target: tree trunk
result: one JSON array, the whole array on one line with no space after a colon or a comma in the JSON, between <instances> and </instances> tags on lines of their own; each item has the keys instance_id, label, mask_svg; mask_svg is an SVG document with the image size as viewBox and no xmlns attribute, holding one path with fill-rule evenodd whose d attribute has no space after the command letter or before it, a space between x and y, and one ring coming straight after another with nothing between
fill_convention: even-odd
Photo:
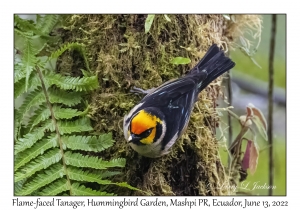
<instances>
[{"instance_id":1,"label":"tree trunk","mask_svg":"<svg viewBox=\"0 0 300 210\"><path fill-rule=\"evenodd\" d=\"M219 117L215 110L217 97L222 93L219 78L199 94L199 100L196 104L187 129L183 136L178 140L168 155L155 159L142 157L132 150L123 137L123 117L142 97L130 93L130 89L134 86L144 89L155 87L171 79L177 78L184 74L202 58L209 46L213 43L220 45L226 50L229 43L232 39L232 35L228 30L227 20L221 15L155 15L154 19L149 32L145 33L145 22L148 15L73 15L65 17L63 42L77 42L85 44L91 71L98 75L100 86L98 90L89 97L90 115L94 123L95 130L100 133L112 132L115 144L112 148L98 155L104 158L116 158L121 157L126 158L127 162L124 171L125 176L119 177L117 181L125 181L134 186L153 195L227 195L235 193L229 188L233 184L226 173L219 156L218 149L218 143L215 137L215 130L218 125ZM72 74L81 74L80 68L85 68L82 58L74 52L62 56L58 69L62 72L68 72ZM191 59L191 63L184 65L175 65L170 62L175 57L186 57ZM115 192L119 195L144 195L140 192L115 188Z\"/></svg>"}]
</instances>

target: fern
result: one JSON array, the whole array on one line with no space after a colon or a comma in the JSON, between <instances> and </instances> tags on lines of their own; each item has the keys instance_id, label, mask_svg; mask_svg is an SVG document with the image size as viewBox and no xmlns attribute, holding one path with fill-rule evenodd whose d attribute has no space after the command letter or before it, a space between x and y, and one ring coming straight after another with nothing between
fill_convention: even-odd
<instances>
[{"instance_id":1,"label":"fern","mask_svg":"<svg viewBox=\"0 0 300 210\"><path fill-rule=\"evenodd\" d=\"M86 93L99 88L98 78L90 71L83 44L77 43L68 43L56 51L44 56L48 51L44 49L50 39L48 35L59 20L59 15L38 15L36 22L24 20L15 15L16 52L19 54L15 64L14 97L24 99L18 109L15 109L15 139L14 152L15 156L14 167L15 195L115 195L102 190L109 184L134 190L139 190L125 183L115 183L108 179L121 173L114 168L125 167L125 159L121 158L110 160L106 160L86 154L88 152L101 152L112 146L114 142L111 133L91 136L87 133L93 130L90 120L87 116L90 108L84 104L83 98ZM57 58L67 50L78 50L84 58L87 71L82 70L83 77L74 77L57 74L54 69L49 69L50 63L55 64ZM98 191L84 186L90 182L102 185ZM86 107L82 111L77 107ZM43 56L39 55L43 51Z\"/></svg>"},{"instance_id":2,"label":"fern","mask_svg":"<svg viewBox=\"0 0 300 210\"><path fill-rule=\"evenodd\" d=\"M50 196L53 196L59 194L59 193L64 192L70 189L67 183L69 182L64 178L61 178L51 183L51 185L49 185L40 192L39 191L38 195Z\"/></svg>"},{"instance_id":3,"label":"fern","mask_svg":"<svg viewBox=\"0 0 300 210\"><path fill-rule=\"evenodd\" d=\"M111 134L103 134L99 136L76 136L74 135L70 136L64 135L66 136L62 137L62 141L66 147L73 150L77 150L92 151L97 152L102 151L112 146L113 144L112 138Z\"/></svg>"},{"instance_id":4,"label":"fern","mask_svg":"<svg viewBox=\"0 0 300 210\"><path fill-rule=\"evenodd\" d=\"M51 103L56 103L63 104L67 106L73 106L79 104L82 100L82 93L78 92L68 92L63 90L57 89L52 89L48 91L49 97L50 104Z\"/></svg>"},{"instance_id":5,"label":"fern","mask_svg":"<svg viewBox=\"0 0 300 210\"><path fill-rule=\"evenodd\" d=\"M23 78L19 78L19 80L16 80L15 78L14 89L14 98L16 98L18 97L25 92L26 88L26 84L25 79L26 81L25 74L24 72L24 76ZM35 89L42 86L41 85L39 78L35 74L31 74L29 78L27 83L29 88L31 89Z\"/></svg>"},{"instance_id":6,"label":"fern","mask_svg":"<svg viewBox=\"0 0 300 210\"><path fill-rule=\"evenodd\" d=\"M84 47L84 45L77 43L68 43L64 45L61 48L55 52L52 53L50 57L53 58L57 58L64 52L67 50L72 49L74 49L80 52L84 59L85 63L85 65L88 71L90 71L89 64L88 66L88 61L86 55Z\"/></svg>"},{"instance_id":7,"label":"fern","mask_svg":"<svg viewBox=\"0 0 300 210\"><path fill-rule=\"evenodd\" d=\"M40 16L40 18L37 18L36 29L44 35L48 35L52 30L55 25L57 24L59 17L58 15L47 15L43 16Z\"/></svg>"},{"instance_id":8,"label":"fern","mask_svg":"<svg viewBox=\"0 0 300 210\"><path fill-rule=\"evenodd\" d=\"M94 89L98 87L98 80L96 76L79 78L79 77L76 78L72 77L67 77L51 72L49 72L45 75L46 81L49 86L54 84L55 85L60 88L66 90L86 91L89 91Z\"/></svg>"}]
</instances>

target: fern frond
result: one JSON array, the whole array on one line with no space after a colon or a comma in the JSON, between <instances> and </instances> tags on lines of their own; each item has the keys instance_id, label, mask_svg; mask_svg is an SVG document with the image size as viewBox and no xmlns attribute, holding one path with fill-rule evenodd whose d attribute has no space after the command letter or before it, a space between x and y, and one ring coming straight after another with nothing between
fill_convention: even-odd
<instances>
[{"instance_id":1,"label":"fern frond","mask_svg":"<svg viewBox=\"0 0 300 210\"><path fill-rule=\"evenodd\" d=\"M17 124L16 115L16 109L14 109L14 141L16 141L18 139L19 133L21 127L20 126L18 122Z\"/></svg>"},{"instance_id":2,"label":"fern frond","mask_svg":"<svg viewBox=\"0 0 300 210\"><path fill-rule=\"evenodd\" d=\"M40 34L41 36L41 32L37 29L36 28L33 22L26 20L25 20L21 18L17 15L14 15L14 23L17 28L24 32L26 31L27 33L29 32L37 34ZM33 35L32 33L31 37ZM28 38L27 36L26 38Z\"/></svg>"},{"instance_id":3,"label":"fern frond","mask_svg":"<svg viewBox=\"0 0 300 210\"><path fill-rule=\"evenodd\" d=\"M88 71L90 72L90 70L87 57L86 54L84 45L77 42L71 42L73 43L68 43L64 45L59 49L51 54L50 58L57 58L62 55L65 51L73 49L73 50L77 50L83 56L85 63L85 65Z\"/></svg>"},{"instance_id":4,"label":"fern frond","mask_svg":"<svg viewBox=\"0 0 300 210\"><path fill-rule=\"evenodd\" d=\"M23 39L30 39L34 35L32 31L22 31L16 28L14 30L16 36L18 36L22 38Z\"/></svg>"},{"instance_id":5,"label":"fern frond","mask_svg":"<svg viewBox=\"0 0 300 210\"><path fill-rule=\"evenodd\" d=\"M15 124L15 133L14 146L15 159L14 163L15 195L114 195L106 192L106 185L115 185L137 190L126 183L115 183L107 179L122 172L116 171L107 171L108 168L125 167L125 159L121 158L110 160L105 160L91 155L83 155L74 151L99 152L111 147L114 142L110 133L97 136L83 136L93 130L90 120L87 116L89 109L89 105L84 109L73 106L82 102L82 98L86 93L99 87L98 78L90 70L84 45L79 43L70 43L63 46L49 57L48 51L44 51L41 57L40 53L53 39L48 35L59 21L59 15L37 15L36 22L22 19L16 16L15 21L15 45L14 98L22 96L23 101L21 105L15 112L14 118ZM83 77L74 77L61 75L55 71L57 58L67 50L76 50L82 55L87 70L82 70ZM86 187L88 183L95 183L97 188L101 188L96 191Z\"/></svg>"},{"instance_id":6,"label":"fern frond","mask_svg":"<svg viewBox=\"0 0 300 210\"><path fill-rule=\"evenodd\" d=\"M20 96L21 94L25 93L26 84L25 80L27 79L25 77L15 82L14 87L14 98L16 98ZM40 80L36 74L31 74L29 79L28 82L28 87L30 87L30 89L36 89L37 87L41 87L41 83Z\"/></svg>"},{"instance_id":7,"label":"fern frond","mask_svg":"<svg viewBox=\"0 0 300 210\"><path fill-rule=\"evenodd\" d=\"M123 158L114 159L109 161L102 160L100 157L100 159L96 157L86 156L81 155L81 154L68 151L68 152L65 153L65 160L67 165L70 165L78 167L87 167L97 169L105 169L111 167L124 167L125 165L126 160Z\"/></svg>"},{"instance_id":8,"label":"fern frond","mask_svg":"<svg viewBox=\"0 0 300 210\"><path fill-rule=\"evenodd\" d=\"M34 106L38 106L46 102L46 99L44 94L41 89L42 88L39 88L35 90L31 92L30 92L19 109L18 109L16 118L18 123L21 124L24 117L27 112L30 108Z\"/></svg>"},{"instance_id":9,"label":"fern frond","mask_svg":"<svg viewBox=\"0 0 300 210\"><path fill-rule=\"evenodd\" d=\"M15 83L24 78L25 78L26 74L23 70L24 70L24 69L21 64L22 63L15 63L14 66L14 83Z\"/></svg>"},{"instance_id":10,"label":"fern frond","mask_svg":"<svg viewBox=\"0 0 300 210\"><path fill-rule=\"evenodd\" d=\"M82 99L82 93L78 92L68 92L63 90L55 89L51 89L48 91L49 97L49 101L52 103L59 103L64 104L68 106L72 106L76 105L80 103Z\"/></svg>"},{"instance_id":11,"label":"fern frond","mask_svg":"<svg viewBox=\"0 0 300 210\"><path fill-rule=\"evenodd\" d=\"M47 82L49 86L54 84L55 85L62 89L66 90L85 91L90 91L95 89L99 87L98 80L97 76L85 77L79 78L81 77L75 77L63 76L59 74L56 74L50 71L45 74L45 79Z\"/></svg>"},{"instance_id":12,"label":"fern frond","mask_svg":"<svg viewBox=\"0 0 300 210\"><path fill-rule=\"evenodd\" d=\"M24 46L25 45L22 58L22 62L24 70L22 71L26 72L25 89L26 93L29 85L28 84L29 78L33 69L36 64L38 60L35 55L39 52L33 47L32 39L28 39L30 38L26 39L25 40Z\"/></svg>"},{"instance_id":13,"label":"fern frond","mask_svg":"<svg viewBox=\"0 0 300 210\"><path fill-rule=\"evenodd\" d=\"M93 182L95 182L101 184L110 184L110 181L108 180L103 180L100 178L102 177L97 174L86 171L83 171L82 169L74 167L68 167L68 174L70 178L70 179L78 181Z\"/></svg>"},{"instance_id":14,"label":"fern frond","mask_svg":"<svg viewBox=\"0 0 300 210\"><path fill-rule=\"evenodd\" d=\"M115 195L113 193L109 193L100 191L93 190L89 188L83 187L85 186L78 184L80 183L73 183L71 187L71 189L72 195L77 196L111 196Z\"/></svg>"},{"instance_id":15,"label":"fern frond","mask_svg":"<svg viewBox=\"0 0 300 210\"><path fill-rule=\"evenodd\" d=\"M31 176L36 173L36 172L47 168L51 165L58 162L62 157L61 151L57 148L54 148L30 162L18 170L15 174L15 182L17 182L21 180Z\"/></svg>"},{"instance_id":16,"label":"fern frond","mask_svg":"<svg viewBox=\"0 0 300 210\"><path fill-rule=\"evenodd\" d=\"M83 111L78 111L77 109L67 108L63 108L60 106L55 106L57 105L53 106L53 110L55 118L58 119L70 119L77 116L84 116L82 115L87 114L88 109L86 109L86 110L82 112Z\"/></svg>"},{"instance_id":17,"label":"fern frond","mask_svg":"<svg viewBox=\"0 0 300 210\"><path fill-rule=\"evenodd\" d=\"M84 118L79 118L78 120L68 121L58 121L57 124L59 131L61 135L65 134L69 134L74 132L78 132L89 131L93 130L93 129L90 124L90 119L86 117L82 117Z\"/></svg>"},{"instance_id":18,"label":"fern frond","mask_svg":"<svg viewBox=\"0 0 300 210\"><path fill-rule=\"evenodd\" d=\"M94 170L97 171L93 173L97 173L101 179L107 178L110 177L121 174L121 172L117 171L100 170L99 170Z\"/></svg>"},{"instance_id":19,"label":"fern frond","mask_svg":"<svg viewBox=\"0 0 300 210\"><path fill-rule=\"evenodd\" d=\"M65 51L73 49L77 50L75 49L83 48L84 46L84 45L77 42L73 42L65 44L61 47L59 47L61 48L55 51L51 54L50 58L57 58L62 55Z\"/></svg>"},{"instance_id":20,"label":"fern frond","mask_svg":"<svg viewBox=\"0 0 300 210\"><path fill-rule=\"evenodd\" d=\"M84 171L80 169L74 167L70 167L69 169L68 167L68 173L69 177L73 180L80 181L95 182L102 185L115 185L128 188L132 190L140 190L132 186L125 182L117 183L115 183L109 180L104 180L100 178L102 177L98 175L90 172Z\"/></svg>"},{"instance_id":21,"label":"fern frond","mask_svg":"<svg viewBox=\"0 0 300 210\"><path fill-rule=\"evenodd\" d=\"M116 185L120 187L124 187L129 189L134 190L140 191L145 193L147 193L139 189L132 186L125 182L117 182L119 183L114 183L112 184Z\"/></svg>"},{"instance_id":22,"label":"fern frond","mask_svg":"<svg viewBox=\"0 0 300 210\"><path fill-rule=\"evenodd\" d=\"M43 154L45 151L51 148L56 147L58 146L57 141L57 136L55 135L50 135L47 140L46 140L39 141L31 147L21 153L18 154L15 160L14 170L16 171L19 168L27 163L31 160L39 155Z\"/></svg>"},{"instance_id":23,"label":"fern frond","mask_svg":"<svg viewBox=\"0 0 300 210\"><path fill-rule=\"evenodd\" d=\"M52 31L54 27L57 23L59 19L59 16L57 15L46 15L42 17L41 15L39 19L37 19L36 27L40 32L41 30L42 34L47 35Z\"/></svg>"},{"instance_id":24,"label":"fern frond","mask_svg":"<svg viewBox=\"0 0 300 210\"><path fill-rule=\"evenodd\" d=\"M54 196L65 191L70 190L70 187L68 187L67 180L64 178L62 178L57 180L52 183L51 183L42 190L38 195L45 196Z\"/></svg>"},{"instance_id":25,"label":"fern frond","mask_svg":"<svg viewBox=\"0 0 300 210\"><path fill-rule=\"evenodd\" d=\"M26 180L22 180L18 182L15 182L14 185L14 190L15 194L16 194L22 190L20 189L22 189L24 184Z\"/></svg>"},{"instance_id":26,"label":"fern frond","mask_svg":"<svg viewBox=\"0 0 300 210\"><path fill-rule=\"evenodd\" d=\"M33 127L44 121L50 117L51 116L51 112L49 108L47 107L46 103L44 103L36 110L35 110L33 115L30 119L27 126L30 128L30 132L33 128Z\"/></svg>"},{"instance_id":27,"label":"fern frond","mask_svg":"<svg viewBox=\"0 0 300 210\"><path fill-rule=\"evenodd\" d=\"M61 141L62 139L62 141L66 147L72 150L79 150L90 151L99 152L104 150L112 146L114 142L112 139L112 137L111 133L107 133L109 134L103 134L99 136L77 136L73 135L71 136L62 136Z\"/></svg>"},{"instance_id":28,"label":"fern frond","mask_svg":"<svg viewBox=\"0 0 300 210\"><path fill-rule=\"evenodd\" d=\"M17 193L16 194L17 196L28 195L42 187L43 187L64 176L65 175L63 167L60 163L56 163L40 173L37 174L32 180L32 181L26 183L21 190Z\"/></svg>"},{"instance_id":29,"label":"fern frond","mask_svg":"<svg viewBox=\"0 0 300 210\"><path fill-rule=\"evenodd\" d=\"M27 133L23 138L19 138L15 145L15 149L14 151L15 155L23 151L28 148L29 148L39 140L45 135L45 131L50 130L50 131L54 131L55 130L55 126L53 124L51 119L48 119L50 120L44 122L41 126L34 129L33 129L31 133Z\"/></svg>"}]
</instances>

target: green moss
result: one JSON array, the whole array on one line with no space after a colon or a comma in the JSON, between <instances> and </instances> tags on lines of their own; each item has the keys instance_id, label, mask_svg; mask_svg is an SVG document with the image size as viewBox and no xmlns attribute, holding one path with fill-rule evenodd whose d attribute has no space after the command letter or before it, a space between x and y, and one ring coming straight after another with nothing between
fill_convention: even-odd
<instances>
[{"instance_id":1,"label":"green moss","mask_svg":"<svg viewBox=\"0 0 300 210\"><path fill-rule=\"evenodd\" d=\"M90 116L93 120L95 130L102 132L112 132L116 143L108 152L99 155L109 158L114 157L125 157L127 161L125 172L128 183L154 195L220 195L233 193L226 189L220 189L216 187L229 179L226 175L218 154L218 144L214 136L216 123L219 119L214 110L214 100L220 93L220 88L217 83L209 87L199 95L199 102L197 102L188 127L182 138L178 140L169 155L156 159L149 159L140 156L129 147L123 136L123 117L142 97L130 93L130 89L134 86L145 89L156 87L169 80L177 78L194 66L205 53L208 47L213 43L226 46L229 38L225 37L224 26L226 22L222 15L168 15L170 22L162 15L156 15L149 33L145 34L144 25L147 15L70 15L65 17L65 31L63 39L66 43L75 41L85 45L91 70L99 76L100 88L89 98L91 110ZM76 59L71 51L62 58L60 67L61 71L72 73L82 67L81 62ZM170 61L175 57L186 57L191 59L191 63L187 65L173 65ZM129 195L129 191L115 192L120 195Z\"/></svg>"}]
</instances>

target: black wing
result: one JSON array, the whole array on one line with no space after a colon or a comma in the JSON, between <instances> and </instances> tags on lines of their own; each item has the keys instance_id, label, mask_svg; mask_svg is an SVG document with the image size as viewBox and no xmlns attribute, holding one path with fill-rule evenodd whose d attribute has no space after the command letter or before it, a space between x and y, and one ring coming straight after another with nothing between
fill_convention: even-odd
<instances>
[{"instance_id":1,"label":"black wing","mask_svg":"<svg viewBox=\"0 0 300 210\"><path fill-rule=\"evenodd\" d=\"M199 74L197 79L194 75L188 75L184 77L174 81L164 84L156 89L155 91L148 95L143 98L141 102L143 105L138 109L142 109L145 107L155 107L159 109L165 116L165 120L167 125L168 125L164 140L170 140L176 133L179 135L188 122L190 117L191 112L198 95L198 87L199 75L204 80L208 74L204 71L203 73ZM163 141L163 146L165 146L168 142Z\"/></svg>"}]
</instances>

